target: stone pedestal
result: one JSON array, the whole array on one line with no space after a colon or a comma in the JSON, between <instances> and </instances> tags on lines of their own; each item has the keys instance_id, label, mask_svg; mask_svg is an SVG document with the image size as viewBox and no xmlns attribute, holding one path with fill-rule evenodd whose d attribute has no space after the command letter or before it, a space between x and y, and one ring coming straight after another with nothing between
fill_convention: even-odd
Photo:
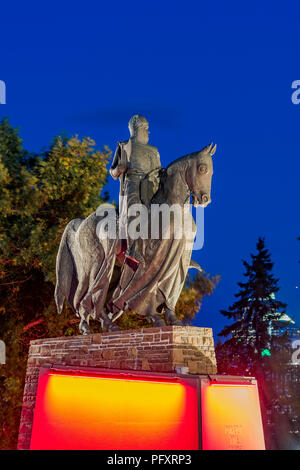
<instances>
[{"instance_id":1,"label":"stone pedestal","mask_svg":"<svg viewBox=\"0 0 300 470\"><path fill-rule=\"evenodd\" d=\"M213 337L211 328L169 326L164 327L97 334L85 336L50 338L32 341L30 345L19 434L18 449L29 449L40 366L47 364L58 364L77 367L89 367L170 373L176 371L176 367L185 367L188 374L216 374L216 361Z\"/></svg>"}]
</instances>

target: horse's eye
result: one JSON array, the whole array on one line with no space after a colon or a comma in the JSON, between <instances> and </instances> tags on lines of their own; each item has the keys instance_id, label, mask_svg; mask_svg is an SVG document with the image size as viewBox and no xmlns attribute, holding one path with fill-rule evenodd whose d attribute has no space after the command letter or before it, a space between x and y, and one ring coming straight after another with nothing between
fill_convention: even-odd
<instances>
[{"instance_id":1,"label":"horse's eye","mask_svg":"<svg viewBox=\"0 0 300 470\"><path fill-rule=\"evenodd\" d=\"M207 166L203 164L200 164L198 167L198 171L202 174L206 174L208 171Z\"/></svg>"}]
</instances>

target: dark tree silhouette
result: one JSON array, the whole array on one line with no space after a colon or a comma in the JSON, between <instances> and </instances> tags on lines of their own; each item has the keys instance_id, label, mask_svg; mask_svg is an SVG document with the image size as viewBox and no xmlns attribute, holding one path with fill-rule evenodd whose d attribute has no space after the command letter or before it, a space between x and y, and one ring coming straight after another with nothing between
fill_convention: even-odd
<instances>
[{"instance_id":1,"label":"dark tree silhouette","mask_svg":"<svg viewBox=\"0 0 300 470\"><path fill-rule=\"evenodd\" d=\"M256 246L257 250L257 254L251 254L252 263L244 262L246 282L238 282L240 290L235 296L238 300L226 310L221 311L222 315L234 322L226 327L219 333L219 336L228 338L223 345L218 347L220 353L226 349L227 355L230 350L231 356L226 373L233 372L253 373L253 369L257 362L261 363L261 358L267 355L271 347L272 337L272 323L282 317L286 304L275 299L275 293L279 291L278 280L272 274L273 265L270 254L265 247L265 243L263 238L259 238ZM220 366L222 369L222 360Z\"/></svg>"},{"instance_id":2,"label":"dark tree silhouette","mask_svg":"<svg viewBox=\"0 0 300 470\"><path fill-rule=\"evenodd\" d=\"M218 341L216 349L219 373L253 376L258 380L259 390L267 448L278 448L286 446L282 442L282 436L288 434L292 398L286 378L288 374L288 365L291 355L288 337L284 334L278 334L275 325L285 312L286 304L276 299L275 294L279 290L278 281L272 273L273 265L270 254L266 248L264 238L259 238L256 246L257 254L251 254L251 262L244 261L246 282L238 282L240 290L235 296L237 300L227 309L220 312L232 323L224 327L218 336L225 337L225 342Z\"/></svg>"}]
</instances>

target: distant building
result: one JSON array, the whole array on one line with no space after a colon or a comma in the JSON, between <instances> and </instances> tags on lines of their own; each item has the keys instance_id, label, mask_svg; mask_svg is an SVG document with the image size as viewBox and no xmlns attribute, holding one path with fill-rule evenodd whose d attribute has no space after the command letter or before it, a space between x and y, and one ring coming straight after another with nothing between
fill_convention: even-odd
<instances>
[{"instance_id":1,"label":"distant building","mask_svg":"<svg viewBox=\"0 0 300 470\"><path fill-rule=\"evenodd\" d=\"M285 373L280 375L276 372L269 378L274 384L278 398L278 403L275 403L267 412L269 417L268 424L274 435L276 424L277 415L286 416L286 424L285 429L282 429L282 433L286 434L285 439L286 447L291 449L300 448L300 364L296 363L292 361L292 345L295 340L300 340L300 327L288 314L283 314L279 320L272 322L270 329L270 334L274 337L286 334L290 342L291 351L290 354L290 359L287 365Z\"/></svg>"}]
</instances>

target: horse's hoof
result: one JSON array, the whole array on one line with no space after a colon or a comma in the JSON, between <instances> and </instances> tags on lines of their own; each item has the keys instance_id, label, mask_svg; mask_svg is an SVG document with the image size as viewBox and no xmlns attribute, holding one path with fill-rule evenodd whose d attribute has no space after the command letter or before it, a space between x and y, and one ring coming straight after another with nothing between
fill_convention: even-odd
<instances>
[{"instance_id":1,"label":"horse's hoof","mask_svg":"<svg viewBox=\"0 0 300 470\"><path fill-rule=\"evenodd\" d=\"M164 320L159 316L158 315L154 315L152 316L151 317L151 318L153 322L153 327L161 327L166 326L166 324Z\"/></svg>"},{"instance_id":2,"label":"horse's hoof","mask_svg":"<svg viewBox=\"0 0 300 470\"><path fill-rule=\"evenodd\" d=\"M104 332L108 332L119 331L121 330L119 326L116 324L112 322L104 321L103 324L102 328Z\"/></svg>"},{"instance_id":3,"label":"horse's hoof","mask_svg":"<svg viewBox=\"0 0 300 470\"><path fill-rule=\"evenodd\" d=\"M109 331L121 331L121 329L117 324L113 323L111 324L113 325L109 326Z\"/></svg>"},{"instance_id":4,"label":"horse's hoof","mask_svg":"<svg viewBox=\"0 0 300 470\"><path fill-rule=\"evenodd\" d=\"M79 330L80 334L84 335L88 335L92 333L92 331L88 324L85 320L81 320L80 324L79 325Z\"/></svg>"},{"instance_id":5,"label":"horse's hoof","mask_svg":"<svg viewBox=\"0 0 300 470\"><path fill-rule=\"evenodd\" d=\"M171 326L182 326L182 321L177 318L174 312L168 309L166 309L164 316L166 323L170 325Z\"/></svg>"}]
</instances>

